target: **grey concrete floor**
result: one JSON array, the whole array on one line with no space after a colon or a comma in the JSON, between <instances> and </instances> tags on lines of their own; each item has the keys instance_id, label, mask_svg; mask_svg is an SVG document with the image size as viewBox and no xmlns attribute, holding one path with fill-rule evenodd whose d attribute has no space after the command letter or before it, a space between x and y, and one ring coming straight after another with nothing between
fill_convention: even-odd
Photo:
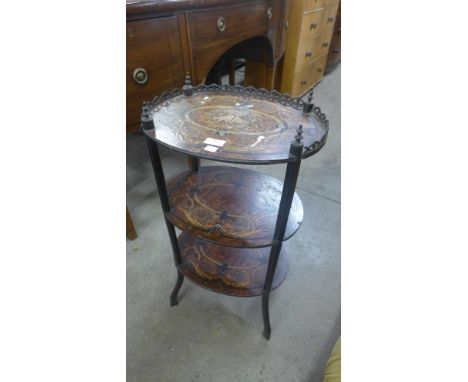
<instances>
[{"instance_id":1,"label":"grey concrete floor","mask_svg":"<svg viewBox=\"0 0 468 382\"><path fill-rule=\"evenodd\" d=\"M304 205L304 221L297 234L285 243L289 256L290 267L286 281L270 295L270 309L272 336L269 342L262 337L261 297L239 298L219 295L198 287L186 279L179 295L179 306L169 307L169 296L176 279L169 241L143 136L137 133L127 137L127 203L139 235L135 241L127 241L127 382L168 381L182 382L191 381L215 382L234 381L276 381L280 382L321 381L324 364L340 332L340 155L341 151L340 128L340 66L316 86L314 102L327 114L330 121L330 130L327 144L318 154L302 162L297 191ZM163 165L168 178L186 169L186 157L163 151ZM285 165L252 166L281 180L284 176ZM202 161L202 165L213 164L208 161Z\"/></svg>"}]
</instances>

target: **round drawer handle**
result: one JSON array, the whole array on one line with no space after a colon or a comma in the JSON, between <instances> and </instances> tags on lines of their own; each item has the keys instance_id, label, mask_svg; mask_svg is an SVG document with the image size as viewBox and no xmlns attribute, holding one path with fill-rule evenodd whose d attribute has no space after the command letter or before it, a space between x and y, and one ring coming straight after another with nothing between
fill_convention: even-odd
<instances>
[{"instance_id":1,"label":"round drawer handle","mask_svg":"<svg viewBox=\"0 0 468 382\"><path fill-rule=\"evenodd\" d=\"M317 71L318 72L320 72L318 73L322 72L322 68L318 68Z\"/></svg>"},{"instance_id":2,"label":"round drawer handle","mask_svg":"<svg viewBox=\"0 0 468 382\"><path fill-rule=\"evenodd\" d=\"M323 48L327 48L329 44L327 43L323 43L322 46Z\"/></svg>"},{"instance_id":3,"label":"round drawer handle","mask_svg":"<svg viewBox=\"0 0 468 382\"><path fill-rule=\"evenodd\" d=\"M303 85L307 84L307 80L302 80L301 83L301 85Z\"/></svg>"},{"instance_id":4,"label":"round drawer handle","mask_svg":"<svg viewBox=\"0 0 468 382\"><path fill-rule=\"evenodd\" d=\"M315 23L311 23L310 25L310 29L315 29L317 26L317 24Z\"/></svg>"},{"instance_id":5,"label":"round drawer handle","mask_svg":"<svg viewBox=\"0 0 468 382\"><path fill-rule=\"evenodd\" d=\"M136 83L140 85L144 85L148 80L148 76L146 70L143 68L136 68L133 72L133 78Z\"/></svg>"},{"instance_id":6,"label":"round drawer handle","mask_svg":"<svg viewBox=\"0 0 468 382\"><path fill-rule=\"evenodd\" d=\"M220 32L223 32L224 31L226 27L225 23L225 19L223 17L219 17L217 21L217 26Z\"/></svg>"},{"instance_id":7,"label":"round drawer handle","mask_svg":"<svg viewBox=\"0 0 468 382\"><path fill-rule=\"evenodd\" d=\"M269 20L271 20L272 16L272 9L273 8L269 7L267 9L267 15Z\"/></svg>"},{"instance_id":8,"label":"round drawer handle","mask_svg":"<svg viewBox=\"0 0 468 382\"><path fill-rule=\"evenodd\" d=\"M340 52L339 51L338 49L333 49L332 53L336 54Z\"/></svg>"},{"instance_id":9,"label":"round drawer handle","mask_svg":"<svg viewBox=\"0 0 468 382\"><path fill-rule=\"evenodd\" d=\"M312 52L308 51L310 52L306 52L305 55L305 57L311 57L312 56Z\"/></svg>"},{"instance_id":10,"label":"round drawer handle","mask_svg":"<svg viewBox=\"0 0 468 382\"><path fill-rule=\"evenodd\" d=\"M327 21L328 22L333 22L334 20L334 18L333 17L329 17Z\"/></svg>"}]
</instances>

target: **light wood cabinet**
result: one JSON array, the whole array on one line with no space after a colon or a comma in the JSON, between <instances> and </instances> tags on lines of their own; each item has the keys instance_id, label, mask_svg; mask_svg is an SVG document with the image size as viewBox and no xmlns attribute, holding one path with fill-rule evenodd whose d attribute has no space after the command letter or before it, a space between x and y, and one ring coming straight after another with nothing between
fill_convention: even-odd
<instances>
[{"instance_id":1,"label":"light wood cabinet","mask_svg":"<svg viewBox=\"0 0 468 382\"><path fill-rule=\"evenodd\" d=\"M327 73L333 70L338 64L341 60L341 13L340 8L341 10L341 4L338 9L337 15L335 23L334 28L331 44L328 55L326 70L326 74Z\"/></svg>"},{"instance_id":2,"label":"light wood cabinet","mask_svg":"<svg viewBox=\"0 0 468 382\"><path fill-rule=\"evenodd\" d=\"M338 5L338 0L288 0L288 28L286 36L286 48L279 87L280 91L296 97L305 93L323 78L327 58L331 43Z\"/></svg>"}]
</instances>

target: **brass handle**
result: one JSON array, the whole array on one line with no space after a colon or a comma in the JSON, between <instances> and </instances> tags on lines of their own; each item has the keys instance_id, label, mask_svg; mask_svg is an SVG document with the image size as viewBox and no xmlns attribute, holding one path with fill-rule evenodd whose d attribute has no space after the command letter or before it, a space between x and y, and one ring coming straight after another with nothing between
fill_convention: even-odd
<instances>
[{"instance_id":1,"label":"brass handle","mask_svg":"<svg viewBox=\"0 0 468 382\"><path fill-rule=\"evenodd\" d=\"M133 78L136 83L140 85L144 85L148 80L148 76L146 70L143 68L136 68L133 72Z\"/></svg>"},{"instance_id":2,"label":"brass handle","mask_svg":"<svg viewBox=\"0 0 468 382\"><path fill-rule=\"evenodd\" d=\"M327 21L328 22L333 22L334 20L334 18L333 17L329 17Z\"/></svg>"},{"instance_id":3,"label":"brass handle","mask_svg":"<svg viewBox=\"0 0 468 382\"><path fill-rule=\"evenodd\" d=\"M318 72L320 72L318 73L322 72L322 68L318 68L317 71Z\"/></svg>"},{"instance_id":4,"label":"brass handle","mask_svg":"<svg viewBox=\"0 0 468 382\"><path fill-rule=\"evenodd\" d=\"M226 27L224 18L223 17L219 17L217 21L217 26L220 32L223 32L224 31Z\"/></svg>"},{"instance_id":5,"label":"brass handle","mask_svg":"<svg viewBox=\"0 0 468 382\"><path fill-rule=\"evenodd\" d=\"M306 52L305 55L305 57L311 57L312 56L312 52Z\"/></svg>"},{"instance_id":6,"label":"brass handle","mask_svg":"<svg viewBox=\"0 0 468 382\"><path fill-rule=\"evenodd\" d=\"M273 8L269 7L267 9L267 15L269 20L271 20L272 16L272 9Z\"/></svg>"},{"instance_id":7,"label":"brass handle","mask_svg":"<svg viewBox=\"0 0 468 382\"><path fill-rule=\"evenodd\" d=\"M133 28L128 28L128 34L130 38L133 38L134 37L134 33Z\"/></svg>"},{"instance_id":8,"label":"brass handle","mask_svg":"<svg viewBox=\"0 0 468 382\"><path fill-rule=\"evenodd\" d=\"M305 85L307 82L307 80L302 80L301 83L301 85Z\"/></svg>"},{"instance_id":9,"label":"brass handle","mask_svg":"<svg viewBox=\"0 0 468 382\"><path fill-rule=\"evenodd\" d=\"M327 43L323 43L322 46L323 48L327 48L329 44Z\"/></svg>"},{"instance_id":10,"label":"brass handle","mask_svg":"<svg viewBox=\"0 0 468 382\"><path fill-rule=\"evenodd\" d=\"M311 23L310 28L311 29L315 29L317 26L317 24L315 23Z\"/></svg>"}]
</instances>

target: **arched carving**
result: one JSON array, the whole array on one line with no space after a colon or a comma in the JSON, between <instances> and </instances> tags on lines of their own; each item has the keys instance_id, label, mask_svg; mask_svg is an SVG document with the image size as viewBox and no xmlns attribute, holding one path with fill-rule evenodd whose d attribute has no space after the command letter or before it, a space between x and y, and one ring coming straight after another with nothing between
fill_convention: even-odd
<instances>
[{"instance_id":1,"label":"arched carving","mask_svg":"<svg viewBox=\"0 0 468 382\"><path fill-rule=\"evenodd\" d=\"M272 42L267 36L256 36L251 38L237 42L228 47L222 47L214 52L209 57L205 56L205 62L197 62L197 76L198 82L204 83L210 72L216 65L221 64L224 59L232 57L250 59L248 60L262 61L266 63L274 64L274 51Z\"/></svg>"}]
</instances>

